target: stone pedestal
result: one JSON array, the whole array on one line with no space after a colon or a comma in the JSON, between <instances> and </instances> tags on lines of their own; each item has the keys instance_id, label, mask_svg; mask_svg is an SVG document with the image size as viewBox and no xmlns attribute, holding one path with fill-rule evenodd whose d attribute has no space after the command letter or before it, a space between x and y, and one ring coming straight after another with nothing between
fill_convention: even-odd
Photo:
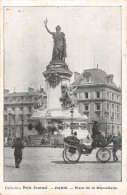
<instances>
[{"instance_id":1,"label":"stone pedestal","mask_svg":"<svg viewBox=\"0 0 127 195\"><path fill-rule=\"evenodd\" d=\"M46 78L45 83L45 88L47 96L47 108L50 109L54 108L59 109L57 108L61 109L61 104L60 100L61 94L61 87L62 83L66 83L68 86L70 82L70 78L72 75L72 73L68 68L67 64L65 62L58 60L54 60L56 61L51 61L47 67L45 72L43 72L44 77Z\"/></svg>"},{"instance_id":2,"label":"stone pedestal","mask_svg":"<svg viewBox=\"0 0 127 195\"><path fill-rule=\"evenodd\" d=\"M46 87L45 91L46 89L47 99L47 107L48 109L57 108L61 108L61 104L59 100L61 96L61 83L57 85L55 89L51 87L47 81L46 82Z\"/></svg>"}]
</instances>

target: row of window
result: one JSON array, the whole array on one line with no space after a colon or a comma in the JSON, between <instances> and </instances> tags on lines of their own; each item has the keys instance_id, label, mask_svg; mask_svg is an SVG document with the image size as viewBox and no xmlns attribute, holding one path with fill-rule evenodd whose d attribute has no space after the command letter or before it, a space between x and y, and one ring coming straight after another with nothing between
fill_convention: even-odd
<instances>
[{"instance_id":1,"label":"row of window","mask_svg":"<svg viewBox=\"0 0 127 195\"><path fill-rule=\"evenodd\" d=\"M90 104L88 103L84 104L83 105L83 110L88 111L90 110ZM95 103L95 110L100 111L101 109L101 103ZM80 104L79 105L80 107ZM81 106L82 106L82 105L81 104ZM80 109L80 108L79 107L79 109Z\"/></svg>"},{"instance_id":2,"label":"row of window","mask_svg":"<svg viewBox=\"0 0 127 195\"><path fill-rule=\"evenodd\" d=\"M16 136L16 132L18 132L22 133L22 126L18 126L14 127L16 126L12 126L10 127L4 127L4 136L7 137L9 137L7 136L11 133L11 136L14 137ZM11 128L11 132L10 131Z\"/></svg>"},{"instance_id":3,"label":"row of window","mask_svg":"<svg viewBox=\"0 0 127 195\"><path fill-rule=\"evenodd\" d=\"M110 99L114 101L120 101L120 96L121 95L117 94L107 91L107 97L106 95L107 99Z\"/></svg>"},{"instance_id":4,"label":"row of window","mask_svg":"<svg viewBox=\"0 0 127 195\"><path fill-rule=\"evenodd\" d=\"M120 114L116 114L116 116L113 112L112 114L107 116L106 118L107 122L111 121L112 122L116 122L114 121L119 122L120 122ZM100 119L101 115L101 111L99 112L95 112L95 118ZM90 115L89 111L83 111L83 114L87 116L89 119Z\"/></svg>"},{"instance_id":5,"label":"row of window","mask_svg":"<svg viewBox=\"0 0 127 195\"><path fill-rule=\"evenodd\" d=\"M110 103L107 103L107 110L109 111L111 107L112 111L115 111L115 105L113 104L110 105ZM120 112L120 108L119 105L116 105L116 112Z\"/></svg>"},{"instance_id":6,"label":"row of window","mask_svg":"<svg viewBox=\"0 0 127 195\"><path fill-rule=\"evenodd\" d=\"M80 92L74 95L76 96L78 100L85 99L90 99L90 92ZM96 92L95 94L95 98L101 98L100 93L101 92Z\"/></svg>"},{"instance_id":7,"label":"row of window","mask_svg":"<svg viewBox=\"0 0 127 195\"><path fill-rule=\"evenodd\" d=\"M116 116L113 112L110 116L108 114L107 119L107 121L111 120L113 123L115 120L115 115L116 117L116 121L119 122L120 120L120 114L116 114Z\"/></svg>"},{"instance_id":8,"label":"row of window","mask_svg":"<svg viewBox=\"0 0 127 195\"><path fill-rule=\"evenodd\" d=\"M4 100L6 103L13 102L30 102L35 101L35 98L37 97L5 97Z\"/></svg>"},{"instance_id":9,"label":"row of window","mask_svg":"<svg viewBox=\"0 0 127 195\"><path fill-rule=\"evenodd\" d=\"M107 111L111 111L116 112L115 111L118 113L120 112L120 107L121 106L112 104L110 105L108 102L107 104ZM88 103L84 104L82 105L84 105L84 109L85 111L89 111L90 108L90 104ZM101 103L95 103L95 110L99 110L97 111L101 110ZM111 110L110 109L111 106ZM115 109L115 108L116 108L117 109Z\"/></svg>"},{"instance_id":10,"label":"row of window","mask_svg":"<svg viewBox=\"0 0 127 195\"><path fill-rule=\"evenodd\" d=\"M107 121L115 121L119 122L120 120L120 116L119 111L120 113L120 108L117 104L116 107L117 108L115 112L114 107L114 103L113 105L113 109L111 110L106 109L109 111L108 114L106 114L103 116L107 118ZM79 112L85 114L88 118L90 117L89 114L90 108L90 104L88 103L84 104L79 104ZM93 106L93 111L96 113L94 113L96 117L97 118L99 119L101 115L101 110L102 112L101 105L102 107L101 103L95 103ZM107 105L109 104L108 102Z\"/></svg>"},{"instance_id":11,"label":"row of window","mask_svg":"<svg viewBox=\"0 0 127 195\"><path fill-rule=\"evenodd\" d=\"M90 92L79 92L75 94L76 98L79 100L86 99L90 99L91 97L90 96ZM106 91L106 98L113 101L120 101L120 95L113 93L108 91L107 93ZM92 99L93 98L97 99L96 98L98 99L103 98L102 95L102 91L98 91L93 93L92 91L93 95Z\"/></svg>"},{"instance_id":12,"label":"row of window","mask_svg":"<svg viewBox=\"0 0 127 195\"><path fill-rule=\"evenodd\" d=\"M9 109L10 112L12 112L12 113L16 111L17 108L19 113L20 111L21 113L25 110L23 109L27 109L26 108L20 107L12 108L10 109L11 108L7 109L5 106L4 110L6 113ZM28 110L30 114L32 111L32 107L27 107Z\"/></svg>"},{"instance_id":13,"label":"row of window","mask_svg":"<svg viewBox=\"0 0 127 195\"><path fill-rule=\"evenodd\" d=\"M108 125L107 128L108 130L115 133L114 131L117 130L118 133L120 131L120 127L118 126L116 126L116 130L114 125Z\"/></svg>"},{"instance_id":14,"label":"row of window","mask_svg":"<svg viewBox=\"0 0 127 195\"><path fill-rule=\"evenodd\" d=\"M31 114L25 114L27 115L23 116L17 115L19 116L12 115L11 118L9 116L5 115L4 117L4 121L9 123L13 122L14 123L17 121L19 123L23 121L21 120L26 121L29 117L30 119Z\"/></svg>"}]
</instances>

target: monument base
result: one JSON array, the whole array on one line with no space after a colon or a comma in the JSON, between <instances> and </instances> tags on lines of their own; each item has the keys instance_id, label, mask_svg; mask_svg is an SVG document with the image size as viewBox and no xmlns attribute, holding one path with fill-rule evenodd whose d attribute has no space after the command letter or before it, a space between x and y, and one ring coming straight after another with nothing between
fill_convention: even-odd
<instances>
[{"instance_id":1,"label":"monument base","mask_svg":"<svg viewBox=\"0 0 127 195\"><path fill-rule=\"evenodd\" d=\"M66 135L71 135L76 131L78 135L77 137L80 138L86 137L86 133L88 136L87 125L87 119L89 119L85 116L81 116L77 109L75 108L68 108L64 107L62 101L61 103L61 98L63 94L63 86L66 84L68 87L70 82L70 78L72 75L72 73L68 68L67 64L63 61L57 60L55 60L50 62L48 66L46 67L46 71L42 72L46 80L45 81L45 88L47 96L47 109L42 110L37 108L37 112L36 110L31 117L31 123L33 120L33 124L34 124L38 121L40 121L42 125L46 127L47 129L47 133L50 128L49 126L52 126L51 129L53 128L59 133ZM70 105L66 107L72 107L75 105L69 106L72 104L68 104ZM70 97L66 96L65 100ZM68 93L69 95L69 90Z\"/></svg>"},{"instance_id":2,"label":"monument base","mask_svg":"<svg viewBox=\"0 0 127 195\"><path fill-rule=\"evenodd\" d=\"M31 120L42 119L60 119L65 120L63 119L68 120L66 119L71 120L72 120L71 113L71 109L62 110L61 108L50 108L52 109L48 109L40 110L39 109L36 111L34 111L33 116L32 114ZM80 121L87 121L88 117L87 119L87 116L83 115L85 116L81 116L77 109L77 108L74 109L73 118L73 122Z\"/></svg>"},{"instance_id":3,"label":"monument base","mask_svg":"<svg viewBox=\"0 0 127 195\"><path fill-rule=\"evenodd\" d=\"M87 126L87 120L88 120L87 116L81 116L77 109L75 107L73 114L73 116L71 116L71 109L64 110L57 108L53 108L55 109L51 109L39 110L39 109L33 113L33 114L30 120L32 122L41 121L46 120L47 122L50 121L56 121L56 123L60 120L63 126L63 130L60 130L59 133L64 134L66 136L68 136L72 134L72 130L73 128L73 132L77 132L78 136L79 139L84 138L88 135Z\"/></svg>"}]
</instances>

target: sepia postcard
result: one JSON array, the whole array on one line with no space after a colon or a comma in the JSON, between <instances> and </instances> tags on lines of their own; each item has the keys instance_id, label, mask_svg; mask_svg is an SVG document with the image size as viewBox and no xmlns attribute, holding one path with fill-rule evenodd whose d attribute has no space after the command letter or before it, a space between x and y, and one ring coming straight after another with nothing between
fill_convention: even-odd
<instances>
[{"instance_id":1,"label":"sepia postcard","mask_svg":"<svg viewBox=\"0 0 127 195\"><path fill-rule=\"evenodd\" d=\"M0 6L1 26L0 39L1 37L0 68L0 127L1 131L0 142L0 155L1 159L0 168L0 195L20 194L35 195L85 195L113 194L127 195L127 140L127 121L126 123L127 95L126 67L127 59L127 0L120 0L62 1L57 0L53 1L49 0L45 1L21 0L2 0Z\"/></svg>"}]
</instances>

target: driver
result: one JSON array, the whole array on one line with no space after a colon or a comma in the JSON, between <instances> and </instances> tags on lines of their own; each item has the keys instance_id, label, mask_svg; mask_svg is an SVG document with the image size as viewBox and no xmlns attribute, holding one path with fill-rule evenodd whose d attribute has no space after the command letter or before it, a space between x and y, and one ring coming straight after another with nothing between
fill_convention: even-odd
<instances>
[{"instance_id":1,"label":"driver","mask_svg":"<svg viewBox=\"0 0 127 195\"><path fill-rule=\"evenodd\" d=\"M87 154L91 153L94 147L103 146L105 145L105 140L103 136L102 135L100 129L101 131L100 124L99 126L98 121L94 121L94 123L92 129L92 136L91 136L93 140L92 144L89 148L89 146L86 146L83 144L80 145L85 149Z\"/></svg>"},{"instance_id":2,"label":"driver","mask_svg":"<svg viewBox=\"0 0 127 195\"><path fill-rule=\"evenodd\" d=\"M99 123L98 125L98 121L94 121L94 123L92 129L92 135L93 141L92 145L93 147L96 146L94 147L99 146L101 145L102 147L105 143L104 137L102 135L100 129L101 129Z\"/></svg>"}]
</instances>

